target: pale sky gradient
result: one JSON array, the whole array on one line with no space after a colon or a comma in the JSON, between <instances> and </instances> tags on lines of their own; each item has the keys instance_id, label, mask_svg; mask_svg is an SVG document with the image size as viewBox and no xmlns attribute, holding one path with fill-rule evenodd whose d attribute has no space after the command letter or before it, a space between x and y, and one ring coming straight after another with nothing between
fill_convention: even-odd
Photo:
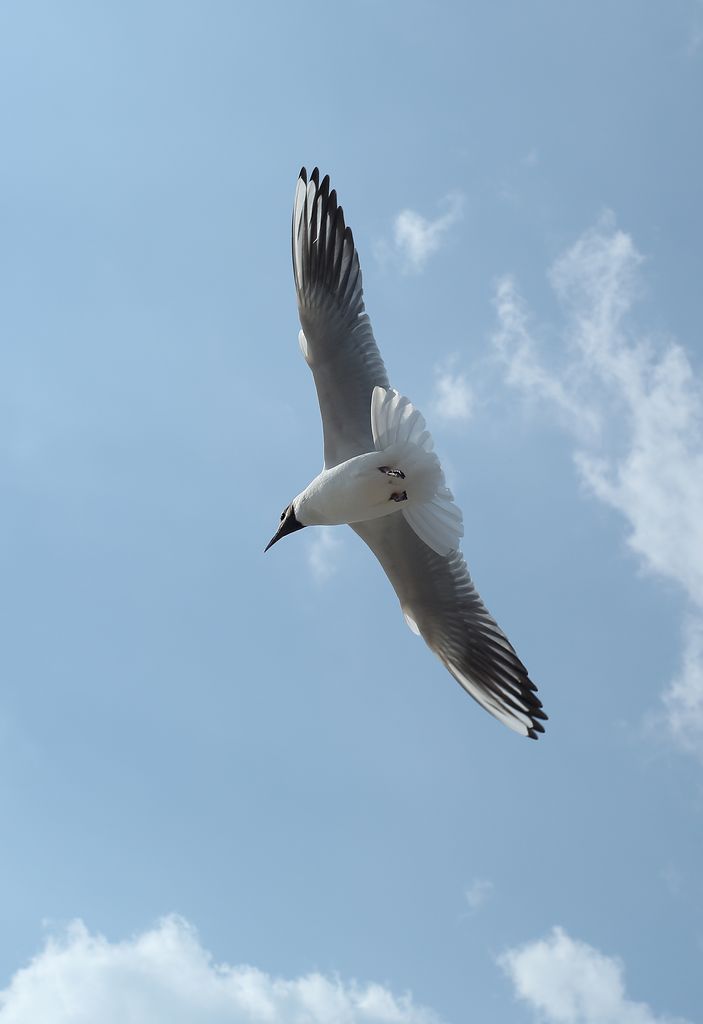
<instances>
[{"instance_id":1,"label":"pale sky gradient","mask_svg":"<svg viewBox=\"0 0 703 1024\"><path fill-rule=\"evenodd\" d=\"M0 5L0 621L0 1024L123 1024L128 1006L132 1024L292 1024L303 1016L319 1024L703 1024L703 407L701 317L703 7L691 2L347 3L315 9L286 4L30 1ZM380 568L350 530L302 531L263 555L281 510L321 467L321 431L312 380L298 349L289 234L295 178L302 163L331 175L360 250L366 302L392 383L425 413L465 520L465 556L482 595L536 680L551 721L538 744L523 741L478 709L408 628Z\"/></svg>"}]
</instances>

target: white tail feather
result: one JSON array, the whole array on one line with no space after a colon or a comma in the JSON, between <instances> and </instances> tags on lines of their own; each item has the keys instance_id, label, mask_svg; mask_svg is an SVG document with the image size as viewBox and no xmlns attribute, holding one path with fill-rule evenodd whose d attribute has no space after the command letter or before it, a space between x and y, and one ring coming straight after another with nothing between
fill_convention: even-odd
<instances>
[{"instance_id":1,"label":"white tail feather","mask_svg":"<svg viewBox=\"0 0 703 1024\"><path fill-rule=\"evenodd\" d=\"M376 450L384 450L397 443L411 442L429 453L433 447L432 439L426 428L424 417L408 400L393 389L375 387L372 395L371 412L372 431Z\"/></svg>"},{"instance_id":2,"label":"white tail feather","mask_svg":"<svg viewBox=\"0 0 703 1024\"><path fill-rule=\"evenodd\" d=\"M393 389L375 387L372 395L371 408L371 425L376 450L388 452L389 464L403 469L408 479L408 500L402 509L403 515L416 534L437 553L443 556L458 548L463 534L462 511L454 504L452 492L447 488L439 460L433 451L433 442L421 413L403 396Z\"/></svg>"}]
</instances>

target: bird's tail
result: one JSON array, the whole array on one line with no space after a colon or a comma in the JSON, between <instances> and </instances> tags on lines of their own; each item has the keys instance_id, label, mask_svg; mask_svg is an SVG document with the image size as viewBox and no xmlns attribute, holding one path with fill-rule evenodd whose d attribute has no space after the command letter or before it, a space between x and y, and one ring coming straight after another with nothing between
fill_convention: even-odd
<instances>
[{"instance_id":1,"label":"bird's tail","mask_svg":"<svg viewBox=\"0 0 703 1024\"><path fill-rule=\"evenodd\" d=\"M463 532L462 514L454 502L452 493L447 486L439 460L433 450L433 442L422 415L409 401L395 390L375 387L372 395L371 408L371 422L375 448L379 451L388 452L390 468L401 468L408 476L407 504L403 504L402 513L416 534L438 554L445 555L458 548Z\"/></svg>"}]
</instances>

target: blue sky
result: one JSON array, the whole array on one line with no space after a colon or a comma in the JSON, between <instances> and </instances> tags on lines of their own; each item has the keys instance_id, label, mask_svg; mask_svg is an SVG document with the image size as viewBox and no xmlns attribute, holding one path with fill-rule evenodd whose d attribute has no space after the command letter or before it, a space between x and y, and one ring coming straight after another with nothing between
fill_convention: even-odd
<instances>
[{"instance_id":1,"label":"blue sky","mask_svg":"<svg viewBox=\"0 0 703 1024\"><path fill-rule=\"evenodd\" d=\"M700 319L703 9L699 3L353 3L314 9L279 3L28 3L0 7L0 492L3 642L0 651L0 1024L319 1022L631 1024L702 1020L703 630L703 408ZM536 679L551 722L540 743L525 743L478 709L406 627L383 573L350 530L302 532L262 557L282 507L320 470L321 434L312 380L298 350L289 236L295 178L302 163L330 172L360 250L368 311L393 384L424 410L465 518L465 554L478 588Z\"/></svg>"}]
</instances>

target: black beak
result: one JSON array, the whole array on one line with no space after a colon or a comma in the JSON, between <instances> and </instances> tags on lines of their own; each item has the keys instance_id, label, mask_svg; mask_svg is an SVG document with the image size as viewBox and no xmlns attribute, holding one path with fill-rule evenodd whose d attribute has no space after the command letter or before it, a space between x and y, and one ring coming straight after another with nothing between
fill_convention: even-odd
<instances>
[{"instance_id":1,"label":"black beak","mask_svg":"<svg viewBox=\"0 0 703 1024\"><path fill-rule=\"evenodd\" d=\"M283 531L287 521L284 520L272 538L265 547L264 552L265 553L279 540L285 535Z\"/></svg>"},{"instance_id":2,"label":"black beak","mask_svg":"<svg viewBox=\"0 0 703 1024\"><path fill-rule=\"evenodd\" d=\"M264 549L264 554L276 543L281 539L291 533L303 528L304 524L300 523L297 519L291 505L285 517L280 524L277 531Z\"/></svg>"}]
</instances>

